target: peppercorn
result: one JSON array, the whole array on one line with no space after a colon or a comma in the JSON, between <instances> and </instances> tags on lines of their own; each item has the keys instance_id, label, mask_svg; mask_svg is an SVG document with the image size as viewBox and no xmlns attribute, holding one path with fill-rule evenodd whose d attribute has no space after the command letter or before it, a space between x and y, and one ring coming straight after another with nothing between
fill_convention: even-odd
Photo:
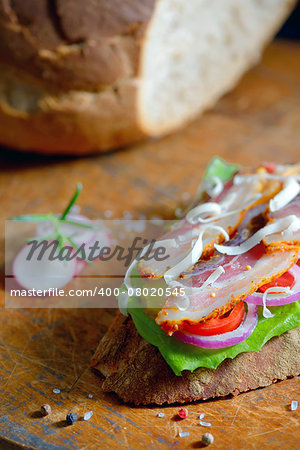
<instances>
[{"instance_id":1,"label":"peppercorn","mask_svg":"<svg viewBox=\"0 0 300 450\"><path fill-rule=\"evenodd\" d=\"M45 404L41 406L40 410L42 415L45 416L49 415L51 412L51 408L49 404Z\"/></svg>"},{"instance_id":2,"label":"peppercorn","mask_svg":"<svg viewBox=\"0 0 300 450\"><path fill-rule=\"evenodd\" d=\"M202 444L206 446L211 445L209 444L213 444L214 440L214 438L212 434L208 432L206 433L202 436Z\"/></svg>"},{"instance_id":3,"label":"peppercorn","mask_svg":"<svg viewBox=\"0 0 300 450\"><path fill-rule=\"evenodd\" d=\"M179 409L177 415L178 413L178 416L182 419L186 419L188 416L188 410L185 408L181 408L183 409Z\"/></svg>"},{"instance_id":4,"label":"peppercorn","mask_svg":"<svg viewBox=\"0 0 300 450\"><path fill-rule=\"evenodd\" d=\"M66 417L66 421L68 425L73 425L77 420L77 414L73 413L68 413Z\"/></svg>"}]
</instances>

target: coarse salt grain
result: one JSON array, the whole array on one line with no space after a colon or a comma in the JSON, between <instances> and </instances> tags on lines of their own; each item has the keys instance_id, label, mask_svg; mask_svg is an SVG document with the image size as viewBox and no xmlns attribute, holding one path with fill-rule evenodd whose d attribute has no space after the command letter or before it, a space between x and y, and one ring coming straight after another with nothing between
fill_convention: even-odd
<instances>
[{"instance_id":1,"label":"coarse salt grain","mask_svg":"<svg viewBox=\"0 0 300 450\"><path fill-rule=\"evenodd\" d=\"M161 412L160 411L157 415L157 417L161 417L160 418L165 416L165 413Z\"/></svg>"},{"instance_id":2,"label":"coarse salt grain","mask_svg":"<svg viewBox=\"0 0 300 450\"><path fill-rule=\"evenodd\" d=\"M213 444L214 440L214 438L212 434L207 432L208 433L205 433L202 437L201 441L204 446L208 446L212 444Z\"/></svg>"},{"instance_id":3,"label":"coarse salt grain","mask_svg":"<svg viewBox=\"0 0 300 450\"><path fill-rule=\"evenodd\" d=\"M211 425L211 423L200 420L200 424L201 426L210 427Z\"/></svg>"},{"instance_id":4,"label":"coarse salt grain","mask_svg":"<svg viewBox=\"0 0 300 450\"><path fill-rule=\"evenodd\" d=\"M191 434L187 431L183 431L185 432L179 432L179 437L183 438L181 437L187 437Z\"/></svg>"},{"instance_id":5,"label":"coarse salt grain","mask_svg":"<svg viewBox=\"0 0 300 450\"><path fill-rule=\"evenodd\" d=\"M150 221L151 221L155 224L159 224L164 222L162 221L164 221L162 217L158 215L155 215L150 217Z\"/></svg>"},{"instance_id":6,"label":"coarse salt grain","mask_svg":"<svg viewBox=\"0 0 300 450\"><path fill-rule=\"evenodd\" d=\"M123 218L126 220L131 220L133 216L132 215L129 211L124 211L123 214Z\"/></svg>"},{"instance_id":7,"label":"coarse salt grain","mask_svg":"<svg viewBox=\"0 0 300 450\"><path fill-rule=\"evenodd\" d=\"M188 192L183 192L181 197L182 199L182 200L186 201L190 199L191 198L191 194Z\"/></svg>"},{"instance_id":8,"label":"coarse salt grain","mask_svg":"<svg viewBox=\"0 0 300 450\"><path fill-rule=\"evenodd\" d=\"M141 233L145 231L146 226L145 225L145 221L141 220L138 220L133 222L133 231L138 232L136 233Z\"/></svg>"},{"instance_id":9,"label":"coarse salt grain","mask_svg":"<svg viewBox=\"0 0 300 450\"><path fill-rule=\"evenodd\" d=\"M72 212L74 214L80 214L80 206L78 205L73 205L71 208L70 212Z\"/></svg>"},{"instance_id":10,"label":"coarse salt grain","mask_svg":"<svg viewBox=\"0 0 300 450\"><path fill-rule=\"evenodd\" d=\"M43 405L42 405L40 410L42 415L45 416L51 413L51 409L50 405L46 404L45 404Z\"/></svg>"},{"instance_id":11,"label":"coarse salt grain","mask_svg":"<svg viewBox=\"0 0 300 450\"><path fill-rule=\"evenodd\" d=\"M85 421L89 420L93 415L93 411L89 411L85 413L83 418L84 418Z\"/></svg>"},{"instance_id":12,"label":"coarse salt grain","mask_svg":"<svg viewBox=\"0 0 300 450\"><path fill-rule=\"evenodd\" d=\"M54 388L53 391L54 394L59 394L61 392L60 389L56 388Z\"/></svg>"},{"instance_id":13,"label":"coarse salt grain","mask_svg":"<svg viewBox=\"0 0 300 450\"><path fill-rule=\"evenodd\" d=\"M296 411L298 407L298 401L294 400L291 402L291 411Z\"/></svg>"},{"instance_id":14,"label":"coarse salt grain","mask_svg":"<svg viewBox=\"0 0 300 450\"><path fill-rule=\"evenodd\" d=\"M134 224L130 221L131 222L126 223L124 229L125 227L125 231L129 232L132 231L133 225Z\"/></svg>"},{"instance_id":15,"label":"coarse salt grain","mask_svg":"<svg viewBox=\"0 0 300 450\"><path fill-rule=\"evenodd\" d=\"M106 210L104 213L104 217L107 218L113 217L112 216L112 211L110 210Z\"/></svg>"}]
</instances>

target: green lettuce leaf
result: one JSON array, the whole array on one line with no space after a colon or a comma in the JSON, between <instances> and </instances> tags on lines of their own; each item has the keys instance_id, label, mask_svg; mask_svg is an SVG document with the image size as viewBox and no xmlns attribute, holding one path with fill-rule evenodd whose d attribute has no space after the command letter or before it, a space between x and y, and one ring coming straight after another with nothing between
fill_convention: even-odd
<instances>
[{"instance_id":1,"label":"green lettuce leaf","mask_svg":"<svg viewBox=\"0 0 300 450\"><path fill-rule=\"evenodd\" d=\"M128 312L129 312L140 335L150 343L158 348L163 357L176 375L180 375L183 370L193 371L200 367L212 368L215 369L221 362L227 358L233 358L243 352L254 352L259 351L266 342L273 337L300 326L300 301L286 305L274 307L269 307L274 316L268 319L264 318L262 314L262 307L259 307L259 316L258 323L254 331L245 341L230 347L219 349L205 349L184 343L173 337L168 336L156 323L153 319L148 316L142 308L134 308L136 299L130 299Z\"/></svg>"},{"instance_id":2,"label":"green lettuce leaf","mask_svg":"<svg viewBox=\"0 0 300 450\"><path fill-rule=\"evenodd\" d=\"M235 164L229 163L228 163L220 157L216 156L210 162L206 168L203 178L203 181L208 180L213 177L217 176L223 182L225 182L231 179L235 173L239 170L239 166Z\"/></svg>"},{"instance_id":3,"label":"green lettuce leaf","mask_svg":"<svg viewBox=\"0 0 300 450\"><path fill-rule=\"evenodd\" d=\"M229 163L217 156L210 161L205 170L204 176L202 178L196 197L188 209L194 207L199 201L203 200L204 196L204 183L210 181L213 177L217 177L224 183L230 180L239 169L240 167L235 164Z\"/></svg>"}]
</instances>

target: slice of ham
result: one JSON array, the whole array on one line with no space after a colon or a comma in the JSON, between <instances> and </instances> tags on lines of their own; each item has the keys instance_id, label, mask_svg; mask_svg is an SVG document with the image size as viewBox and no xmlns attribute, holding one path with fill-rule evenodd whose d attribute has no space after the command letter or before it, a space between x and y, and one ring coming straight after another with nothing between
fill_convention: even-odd
<instances>
[{"instance_id":1,"label":"slice of ham","mask_svg":"<svg viewBox=\"0 0 300 450\"><path fill-rule=\"evenodd\" d=\"M193 247L194 240L205 230L202 238L203 246L202 258L207 258L214 253L214 244L221 244L224 240L224 233L215 228L209 228L209 225L216 225L224 230L231 237L233 236L248 210L254 207L258 204L266 202L276 194L280 188L281 184L278 180L261 179L257 177L251 177L240 185L236 185L231 181L226 184L223 191L208 204L220 207L221 211L219 216L201 216L205 223L191 223L186 218L174 224L171 228L161 239L176 239L177 245L167 251L169 258L163 261L156 261L153 259L146 261L142 260L139 265L140 274L144 278L161 278L167 270L173 267L185 258L186 258ZM196 215L199 204L194 210ZM193 217L191 211L188 216ZM202 202L201 206L206 205Z\"/></svg>"}]
</instances>

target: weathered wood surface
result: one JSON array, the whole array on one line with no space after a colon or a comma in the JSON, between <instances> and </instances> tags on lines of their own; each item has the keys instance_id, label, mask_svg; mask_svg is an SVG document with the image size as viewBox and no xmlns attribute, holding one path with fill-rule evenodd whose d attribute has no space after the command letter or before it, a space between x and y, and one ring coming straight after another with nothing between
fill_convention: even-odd
<instances>
[{"instance_id":1,"label":"weathered wood surface","mask_svg":"<svg viewBox=\"0 0 300 450\"><path fill-rule=\"evenodd\" d=\"M113 311L83 309L1 310L1 314L0 339L0 448L15 448L22 444L30 448L46 449L147 448L199 448L202 434L208 430L198 424L197 411L204 412L206 420L212 423L211 431L215 438L214 448L282 448L297 449L300 441L299 410L291 413L289 406L292 399L300 399L300 379L296 378L275 384L267 388L243 394L237 397L188 405L189 418L183 421L175 421L174 416L179 407L149 408L135 408L123 404L115 396L101 393L101 380L88 369L88 362L99 340L112 320ZM216 154L235 162L254 166L264 159L283 163L299 161L300 137L299 85L300 75L300 44L277 42L269 47L260 65L246 75L234 91L222 99L214 109L182 131L162 140L150 141L128 149L102 156L82 159L44 158L3 150L0 157L1 177L1 216L3 220L14 215L62 210L77 181L82 180L84 189L79 202L85 214L92 218L101 217L106 209L112 210L114 217L121 217L125 209L135 216L157 214L169 219L177 208L184 204L182 193L194 193L207 161ZM80 421L66 428L64 420L70 410L80 415L91 409L95 412L89 422ZM42 403L50 403L53 413L42 419L37 411ZM85 368L87 369L74 389L68 392L75 379ZM179 430L190 432L190 436L181 439L178 435ZM52 394L54 386L62 390L61 394ZM2 274L4 270L4 256L2 252L1 261ZM156 417L159 410L166 414L163 418ZM2 285L1 299L3 305L4 295Z\"/></svg>"}]
</instances>

